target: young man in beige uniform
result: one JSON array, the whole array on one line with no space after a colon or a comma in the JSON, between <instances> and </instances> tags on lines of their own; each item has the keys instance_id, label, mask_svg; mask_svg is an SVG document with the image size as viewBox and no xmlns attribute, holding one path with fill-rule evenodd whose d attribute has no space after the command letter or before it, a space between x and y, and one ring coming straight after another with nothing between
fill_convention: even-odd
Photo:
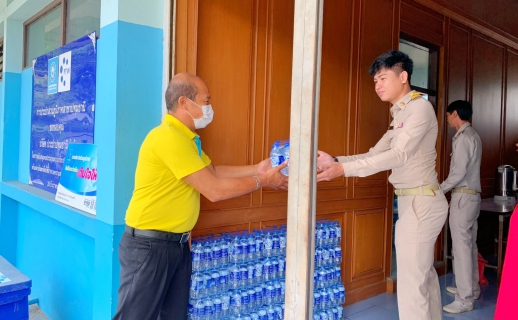
<instances>
[{"instance_id":1,"label":"young man in beige uniform","mask_svg":"<svg viewBox=\"0 0 518 320\"><path fill-rule=\"evenodd\" d=\"M434 244L446 220L448 205L437 181L435 147L438 130L437 120L432 105L417 92L411 91L410 82L413 66L412 60L405 54L399 51L390 51L377 58L371 66L369 72L374 78L376 92L382 101L386 101L392 104L391 112L393 120L387 132L369 152L364 154L334 158L320 151L317 165L320 172L317 176L317 181L327 181L340 176L350 177L354 176L365 177L381 171L392 169L389 180L393 185L398 196L398 208L399 218L396 224L395 241L397 256L397 287L399 315L401 320L431 320L442 319L441 298L438 277L433 265L434 259Z\"/></svg>"},{"instance_id":2,"label":"young man in beige uniform","mask_svg":"<svg viewBox=\"0 0 518 320\"><path fill-rule=\"evenodd\" d=\"M441 185L441 189L445 192L452 190L449 221L451 233L454 261L455 278L457 287L447 287L447 291L455 294L455 301L443 307L444 311L451 313L459 313L473 310L474 299L478 299L480 293L478 267L478 250L476 242L478 225L477 220L479 215L481 198L480 172L482 149L480 138L468 121L472 115L472 106L468 101L456 100L449 105L446 112L449 125L457 130L453 140L449 177Z\"/></svg>"}]
</instances>

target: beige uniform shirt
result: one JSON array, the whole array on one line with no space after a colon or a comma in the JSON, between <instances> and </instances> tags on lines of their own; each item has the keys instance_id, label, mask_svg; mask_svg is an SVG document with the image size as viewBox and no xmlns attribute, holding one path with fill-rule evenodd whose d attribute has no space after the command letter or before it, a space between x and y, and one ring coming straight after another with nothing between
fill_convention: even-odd
<instances>
[{"instance_id":1,"label":"beige uniform shirt","mask_svg":"<svg viewBox=\"0 0 518 320\"><path fill-rule=\"evenodd\" d=\"M437 137L438 129L437 119L432 106L428 101L421 97L419 93L412 91L391 107L393 120L389 129L379 141L369 152L364 154L344 157L338 157L344 168L345 177L355 176L364 177L382 171L392 169L389 180L396 189L403 188L412 188L437 183L437 174L435 170L436 152L435 146Z\"/></svg>"},{"instance_id":2,"label":"beige uniform shirt","mask_svg":"<svg viewBox=\"0 0 518 320\"><path fill-rule=\"evenodd\" d=\"M449 191L453 188L467 188L481 193L480 172L482 149L481 139L472 127L470 123L468 122L461 126L453 138L451 158L450 169L448 177L441 185L441 188L445 193Z\"/></svg>"}]
</instances>

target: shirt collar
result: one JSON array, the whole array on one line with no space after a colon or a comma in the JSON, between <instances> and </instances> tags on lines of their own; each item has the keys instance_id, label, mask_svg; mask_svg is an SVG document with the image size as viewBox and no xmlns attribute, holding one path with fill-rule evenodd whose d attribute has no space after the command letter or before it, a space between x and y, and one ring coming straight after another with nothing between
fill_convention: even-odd
<instances>
[{"instance_id":1,"label":"shirt collar","mask_svg":"<svg viewBox=\"0 0 518 320\"><path fill-rule=\"evenodd\" d=\"M408 93L392 106L390 110L392 117L394 117L397 112L401 110L404 110L409 102L419 97L422 97L420 93L414 90L413 90Z\"/></svg>"},{"instance_id":2,"label":"shirt collar","mask_svg":"<svg viewBox=\"0 0 518 320\"><path fill-rule=\"evenodd\" d=\"M466 128L471 125L469 121L468 121L463 125L462 125L456 133L454 137L455 138L456 138L465 131Z\"/></svg>"},{"instance_id":3,"label":"shirt collar","mask_svg":"<svg viewBox=\"0 0 518 320\"><path fill-rule=\"evenodd\" d=\"M175 117L169 114L165 114L163 121L163 123L165 123L173 127L185 135L190 139L194 139L195 136L200 136L195 133L195 132L191 131L188 127Z\"/></svg>"}]
</instances>

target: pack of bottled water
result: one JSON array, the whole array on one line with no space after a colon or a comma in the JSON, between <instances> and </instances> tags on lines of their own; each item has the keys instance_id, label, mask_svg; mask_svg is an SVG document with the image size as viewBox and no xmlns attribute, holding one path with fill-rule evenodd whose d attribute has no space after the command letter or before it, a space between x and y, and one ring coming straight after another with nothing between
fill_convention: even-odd
<instances>
[{"instance_id":1,"label":"pack of bottled water","mask_svg":"<svg viewBox=\"0 0 518 320\"><path fill-rule=\"evenodd\" d=\"M255 320L284 319L284 305L286 258L286 225L261 230L245 231L194 238L191 245L192 266L193 270L191 280L189 310L188 318L192 320L217 320L238 319ZM317 223L314 283L314 318L330 320L343 318L343 305L345 301L345 289L341 280L341 270L342 252L340 247L341 239L341 226L337 222L322 220Z\"/></svg>"},{"instance_id":2,"label":"pack of bottled water","mask_svg":"<svg viewBox=\"0 0 518 320\"><path fill-rule=\"evenodd\" d=\"M270 154L270 159L273 168L280 165L285 161L289 161L290 158L289 153L290 155L290 139L280 140L275 141L272 147ZM289 173L289 162L287 166L281 170L281 173L288 177Z\"/></svg>"}]
</instances>

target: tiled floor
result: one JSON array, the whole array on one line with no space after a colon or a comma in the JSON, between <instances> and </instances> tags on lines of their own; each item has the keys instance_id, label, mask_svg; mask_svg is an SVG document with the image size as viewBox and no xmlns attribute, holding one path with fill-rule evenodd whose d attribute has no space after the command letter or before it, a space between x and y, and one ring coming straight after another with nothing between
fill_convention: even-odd
<instances>
[{"instance_id":1,"label":"tiled floor","mask_svg":"<svg viewBox=\"0 0 518 320\"><path fill-rule=\"evenodd\" d=\"M398 315L397 298L397 294L384 294L347 306L344 310L345 319L350 320L395 320L399 319ZM459 314L452 314L443 312L443 320L488 320L493 319L495 310L497 291L495 270L490 269L486 269L485 274L491 284L481 286L481 297L475 301L474 310L472 311ZM439 278L443 306L450 303L454 300L454 295L445 291L446 286L454 285L454 275L450 273Z\"/></svg>"}]
</instances>

